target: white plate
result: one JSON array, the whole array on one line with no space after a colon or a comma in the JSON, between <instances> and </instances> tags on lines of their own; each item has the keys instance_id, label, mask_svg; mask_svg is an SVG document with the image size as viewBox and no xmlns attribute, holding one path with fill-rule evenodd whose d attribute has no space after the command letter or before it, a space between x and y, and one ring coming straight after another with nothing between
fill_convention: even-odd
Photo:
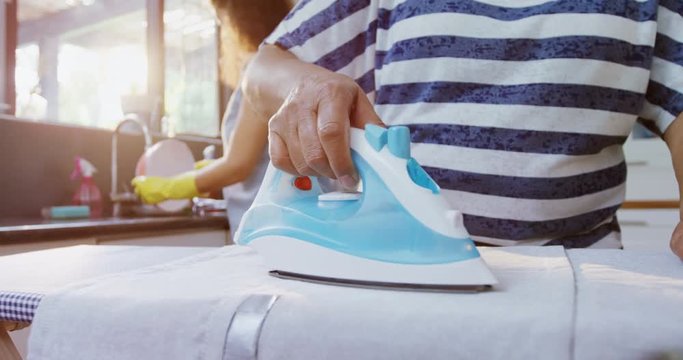
<instances>
[{"instance_id":1,"label":"white plate","mask_svg":"<svg viewBox=\"0 0 683 360\"><path fill-rule=\"evenodd\" d=\"M179 140L171 139L167 139L157 143L147 150L141 159L136 169L136 175L168 177L174 176L194 169L194 158L191 151L187 145ZM167 200L156 205L165 212L180 212L191 204L189 199L182 200Z\"/></svg>"}]
</instances>

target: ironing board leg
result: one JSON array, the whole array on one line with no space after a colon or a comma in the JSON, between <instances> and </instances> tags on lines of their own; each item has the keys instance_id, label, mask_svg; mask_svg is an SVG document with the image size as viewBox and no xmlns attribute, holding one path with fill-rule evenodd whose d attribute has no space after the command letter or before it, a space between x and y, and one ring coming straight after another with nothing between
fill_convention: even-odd
<instances>
[{"instance_id":1,"label":"ironing board leg","mask_svg":"<svg viewBox=\"0 0 683 360\"><path fill-rule=\"evenodd\" d=\"M0 322L0 359L15 360L22 360L22 359L12 340L9 335L4 323Z\"/></svg>"}]
</instances>

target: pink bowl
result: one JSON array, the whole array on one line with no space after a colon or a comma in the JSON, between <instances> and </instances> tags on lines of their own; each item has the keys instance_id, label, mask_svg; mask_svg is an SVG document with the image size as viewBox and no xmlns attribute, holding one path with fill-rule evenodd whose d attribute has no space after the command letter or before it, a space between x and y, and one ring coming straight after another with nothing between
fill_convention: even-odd
<instances>
[{"instance_id":1,"label":"pink bowl","mask_svg":"<svg viewBox=\"0 0 683 360\"><path fill-rule=\"evenodd\" d=\"M188 171L193 170L195 161L190 149L186 144L178 140L172 139L167 139L159 142L149 148L139 160L136 166L136 176L150 176L171 177ZM179 212L190 206L192 200L186 199L181 200L168 200L157 204L157 207L166 212Z\"/></svg>"}]
</instances>

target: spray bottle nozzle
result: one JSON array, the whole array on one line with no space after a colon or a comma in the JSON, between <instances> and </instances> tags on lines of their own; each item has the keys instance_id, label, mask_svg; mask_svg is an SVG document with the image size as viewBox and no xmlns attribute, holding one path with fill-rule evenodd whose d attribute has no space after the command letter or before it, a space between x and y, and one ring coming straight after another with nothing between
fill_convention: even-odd
<instances>
[{"instance_id":1,"label":"spray bottle nozzle","mask_svg":"<svg viewBox=\"0 0 683 360\"><path fill-rule=\"evenodd\" d=\"M93 174L97 171L93 164L85 159L79 156L75 156L75 166L73 171L71 174L71 179L74 180L81 178L92 178Z\"/></svg>"}]
</instances>

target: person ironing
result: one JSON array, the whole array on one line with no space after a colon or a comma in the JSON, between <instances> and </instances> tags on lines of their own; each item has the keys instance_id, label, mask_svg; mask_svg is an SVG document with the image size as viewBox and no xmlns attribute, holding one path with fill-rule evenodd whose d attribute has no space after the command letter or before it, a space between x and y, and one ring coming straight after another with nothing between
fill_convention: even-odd
<instances>
[{"instance_id":1,"label":"person ironing","mask_svg":"<svg viewBox=\"0 0 683 360\"><path fill-rule=\"evenodd\" d=\"M227 211L232 235L242 216L251 204L259 187L269 160L266 149L267 141L267 120L244 104L239 86L231 97L222 121L222 138L225 151L221 158L211 162L201 161L196 164L196 170L173 177L135 177L132 182L136 192L145 203L155 204L168 199L186 199L223 189L224 197L229 204ZM292 4L285 0L272 1L260 0L212 0L220 21L231 31L239 48L237 53L232 49L222 52L234 62L223 61L225 72L229 73L231 68L240 68L239 63L247 61L267 35L272 31L291 8Z\"/></svg>"},{"instance_id":2,"label":"person ironing","mask_svg":"<svg viewBox=\"0 0 683 360\"><path fill-rule=\"evenodd\" d=\"M568 247L621 248L616 211L624 200L626 167L621 146L638 120L662 136L671 151L678 182L683 190L683 7L676 1L526 1L524 5L498 1L471 1L313 0L300 2L269 37L250 64L242 84L250 111L269 119L270 158L275 166L293 174L333 177L351 188L359 180L349 153L349 126L362 128L367 124L406 125L411 129L412 154L439 185L452 206L465 213L465 226L477 243L493 245L562 245ZM683 221L675 228L671 241L672 251L683 258Z\"/></svg>"}]
</instances>

